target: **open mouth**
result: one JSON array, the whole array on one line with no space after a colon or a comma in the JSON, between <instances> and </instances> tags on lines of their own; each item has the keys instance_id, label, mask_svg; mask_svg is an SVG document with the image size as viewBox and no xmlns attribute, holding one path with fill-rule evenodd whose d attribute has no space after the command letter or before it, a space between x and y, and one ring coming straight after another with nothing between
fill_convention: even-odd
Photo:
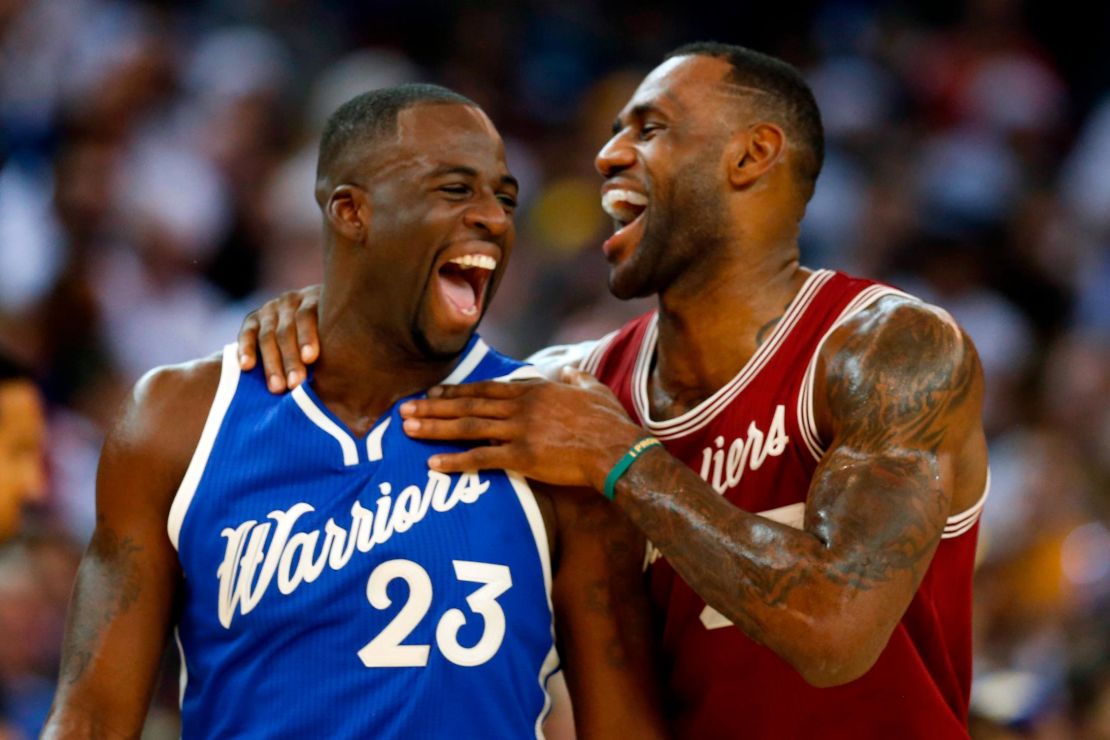
<instances>
[{"instance_id":1,"label":"open mouth","mask_svg":"<svg viewBox=\"0 0 1110 740\"><path fill-rule=\"evenodd\" d=\"M602 246L607 257L611 257L626 242L635 241L634 237L647 209L648 199L646 195L640 192L626 189L612 188L602 194L602 206L606 213L613 219L615 232Z\"/></svg>"},{"instance_id":2,"label":"open mouth","mask_svg":"<svg viewBox=\"0 0 1110 740\"><path fill-rule=\"evenodd\" d=\"M494 257L481 254L469 254L456 257L444 263L438 270L439 286L448 304L456 310L464 321L475 320L480 314L486 287L498 263Z\"/></svg>"}]
</instances>

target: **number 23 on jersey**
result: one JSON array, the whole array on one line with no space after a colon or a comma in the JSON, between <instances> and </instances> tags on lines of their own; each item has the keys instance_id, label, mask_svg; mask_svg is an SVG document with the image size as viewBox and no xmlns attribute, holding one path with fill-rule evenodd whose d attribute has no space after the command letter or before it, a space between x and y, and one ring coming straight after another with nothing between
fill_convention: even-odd
<instances>
[{"instance_id":1,"label":"number 23 on jersey","mask_svg":"<svg viewBox=\"0 0 1110 740\"><path fill-rule=\"evenodd\" d=\"M426 644L402 644L426 616L431 606L433 595L432 581L424 568L409 559L394 559L382 563L373 570L367 582L367 598L372 606L380 610L388 609L393 603L387 593L388 584L397 579L404 580L408 588L408 598L396 615L380 633L357 652L366 667L423 667L428 663L431 646ZM505 614L496 599L512 586L511 572L507 566L454 559L453 566L458 581L482 584L465 599L468 609L483 619L483 632L474 646L466 647L458 642L458 633L467 621L467 615L457 607L444 612L436 625L435 638L437 646L447 660L463 667L478 666L490 660L501 646L506 627Z\"/></svg>"}]
</instances>

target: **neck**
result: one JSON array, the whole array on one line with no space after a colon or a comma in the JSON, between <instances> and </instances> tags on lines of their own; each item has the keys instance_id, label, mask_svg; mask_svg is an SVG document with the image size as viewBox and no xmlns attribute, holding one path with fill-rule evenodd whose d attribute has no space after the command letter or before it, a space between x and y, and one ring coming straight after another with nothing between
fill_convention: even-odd
<instances>
[{"instance_id":1,"label":"neck","mask_svg":"<svg viewBox=\"0 0 1110 740\"><path fill-rule=\"evenodd\" d=\"M739 258L728 260L700 273L682 277L659 294L659 331L653 382L673 398L683 396L698 400L706 398L732 379L769 335L809 273L799 266L796 244L792 241L777 248L741 249ZM759 260L745 259L744 254L761 254Z\"/></svg>"},{"instance_id":2,"label":"neck","mask_svg":"<svg viewBox=\"0 0 1110 740\"><path fill-rule=\"evenodd\" d=\"M364 434L377 419L400 398L422 391L446 377L459 360L457 356L444 360L423 358L409 337L397 337L397 331L374 321L372 317L383 315L379 307L367 305L365 300L354 300L369 294L365 287L353 295L332 289L326 283L321 295L319 314L320 359L313 367L312 386L318 397L356 434Z\"/></svg>"}]
</instances>

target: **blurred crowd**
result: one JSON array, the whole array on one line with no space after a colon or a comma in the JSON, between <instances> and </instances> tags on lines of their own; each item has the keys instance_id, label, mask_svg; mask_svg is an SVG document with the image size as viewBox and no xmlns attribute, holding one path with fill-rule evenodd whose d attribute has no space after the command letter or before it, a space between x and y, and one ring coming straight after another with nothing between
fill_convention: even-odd
<instances>
[{"instance_id":1,"label":"blurred crowd","mask_svg":"<svg viewBox=\"0 0 1110 740\"><path fill-rule=\"evenodd\" d=\"M610 227L600 208L593 156L641 75L678 43L708 38L744 44L783 57L805 71L824 114L829 153L802 231L803 263L880 278L948 308L971 334L985 364L992 479L976 580L975 738L1110 738L1110 50L1110 11L1096 4L1061 21L1049 4L1000 0L916 4L834 0L696 13L678 2L339 0L315 3L290 0L0 0L0 406L0 739L36 736L52 696L66 603L80 553L93 527L96 460L105 428L133 382L150 367L207 355L233 339L244 313L281 291L319 281L321 225L313 194L316 136L330 111L362 90L407 81L438 81L479 101L506 136L510 166L522 184L517 248L482 332L498 348L521 357L548 344L598 337L652 305L609 297L599 245ZM150 737L175 737L176 676L171 652L150 719Z\"/></svg>"}]
</instances>

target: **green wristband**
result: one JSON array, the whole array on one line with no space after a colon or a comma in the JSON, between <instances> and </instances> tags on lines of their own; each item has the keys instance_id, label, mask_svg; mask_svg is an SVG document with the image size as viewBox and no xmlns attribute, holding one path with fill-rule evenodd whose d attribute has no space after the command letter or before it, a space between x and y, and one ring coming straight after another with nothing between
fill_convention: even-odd
<instances>
[{"instance_id":1,"label":"green wristband","mask_svg":"<svg viewBox=\"0 0 1110 740\"><path fill-rule=\"evenodd\" d=\"M613 501L615 497L615 487L619 479L642 453L655 446L662 446L661 442L656 437L645 437L634 444L614 466L608 474L604 484L603 494L608 500Z\"/></svg>"}]
</instances>

